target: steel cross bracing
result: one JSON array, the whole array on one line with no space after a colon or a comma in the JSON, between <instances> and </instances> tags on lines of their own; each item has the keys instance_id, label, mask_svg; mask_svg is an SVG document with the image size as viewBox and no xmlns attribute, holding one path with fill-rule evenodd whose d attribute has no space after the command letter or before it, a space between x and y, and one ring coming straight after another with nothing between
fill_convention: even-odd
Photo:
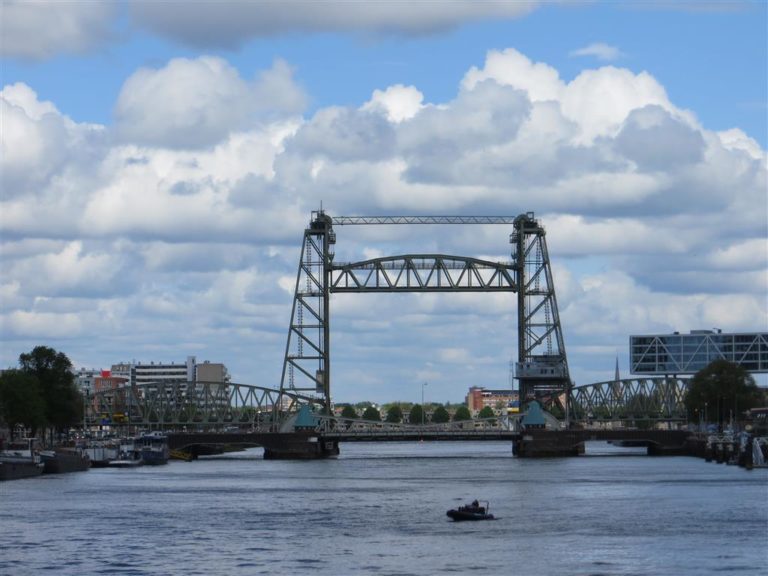
<instances>
[{"instance_id":1,"label":"steel cross bracing","mask_svg":"<svg viewBox=\"0 0 768 576\"><path fill-rule=\"evenodd\" d=\"M520 343L516 377L520 380L521 391L553 400L563 397L569 385L569 376L544 231L530 212L517 216L378 216L331 217L321 210L313 213L309 226L305 231L281 380L281 391L314 392L329 412L331 404L330 395L331 372L329 295L334 292L516 291L518 295L518 331ZM511 224L515 228L510 240L513 245L513 263L493 262L468 257L437 254L410 254L335 265L333 247L336 242L333 224L345 225L396 224Z\"/></svg>"},{"instance_id":2,"label":"steel cross bracing","mask_svg":"<svg viewBox=\"0 0 768 576\"><path fill-rule=\"evenodd\" d=\"M567 417L568 405L566 392L570 385L570 376L547 247L544 228L534 218L532 212L516 217L514 224L514 233L509 237L514 250L512 254L518 287L518 361L515 367L516 377L519 381L521 399L547 397L561 405L560 398L566 399L565 406L561 406Z\"/></svg>"},{"instance_id":3,"label":"steel cross bracing","mask_svg":"<svg viewBox=\"0 0 768 576\"><path fill-rule=\"evenodd\" d=\"M493 262L470 258L442 255L405 255L373 259L361 262L331 265L331 292L360 292L377 291L381 292L424 291L436 292L447 291L517 291L513 276L514 271L510 263Z\"/></svg>"},{"instance_id":4,"label":"steel cross bracing","mask_svg":"<svg viewBox=\"0 0 768 576\"><path fill-rule=\"evenodd\" d=\"M520 421L523 415L505 415L489 418L477 418L470 421L453 421L442 423L411 424L404 422L393 422L366 420L359 418L346 418L331 416L317 416L316 421L315 431L327 438L342 436L346 439L378 437L394 437L447 435L468 436L487 436L491 434L501 436L520 430Z\"/></svg>"},{"instance_id":5,"label":"steel cross bracing","mask_svg":"<svg viewBox=\"0 0 768 576\"><path fill-rule=\"evenodd\" d=\"M281 393L314 393L326 409L330 409L330 357L328 348L330 339L329 289L330 265L333 255L332 246L335 242L335 235L332 229L330 217L319 211L314 213L310 226L305 230L303 245L297 274L292 312L285 352L280 387Z\"/></svg>"},{"instance_id":6,"label":"steel cross bracing","mask_svg":"<svg viewBox=\"0 0 768 576\"><path fill-rule=\"evenodd\" d=\"M322 403L315 397L251 385L231 383L177 383L157 382L101 391L86 398L86 425L162 427L179 429L183 427L206 428L228 425L246 426L255 430L274 430L280 423L280 413L295 413L301 404L313 404L322 409ZM574 420L583 422L652 421L684 421L686 417L684 398L689 380L677 378L642 378L598 383L571 389L572 416ZM427 433L465 433L468 427L481 435L491 430L516 430L518 420L523 414L487 419L420 426L342 418L319 416L317 430L343 432L345 436L408 435L421 428Z\"/></svg>"},{"instance_id":7,"label":"steel cross bracing","mask_svg":"<svg viewBox=\"0 0 768 576\"><path fill-rule=\"evenodd\" d=\"M605 421L609 422L624 421L685 421L687 416L684 400L689 384L689 379L659 377L618 380L598 383L571 389L571 410L573 419L579 421Z\"/></svg>"},{"instance_id":8,"label":"steel cross bracing","mask_svg":"<svg viewBox=\"0 0 768 576\"><path fill-rule=\"evenodd\" d=\"M313 397L245 384L212 382L155 382L102 391L88 397L86 403L86 424L91 425L121 425L179 427L183 426L206 427L227 424L249 425L254 428L268 428L277 422L278 413L284 411L295 411L297 405L317 402Z\"/></svg>"},{"instance_id":9,"label":"steel cross bracing","mask_svg":"<svg viewBox=\"0 0 768 576\"><path fill-rule=\"evenodd\" d=\"M509 224L513 224L516 217L508 216L350 216L340 216L338 217L332 217L332 223L338 225L359 225L382 224Z\"/></svg>"}]
</instances>

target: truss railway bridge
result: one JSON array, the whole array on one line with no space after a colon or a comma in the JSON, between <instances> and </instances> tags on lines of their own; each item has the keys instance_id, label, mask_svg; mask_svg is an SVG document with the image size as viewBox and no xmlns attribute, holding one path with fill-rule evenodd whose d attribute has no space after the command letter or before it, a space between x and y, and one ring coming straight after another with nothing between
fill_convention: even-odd
<instances>
[{"instance_id":1,"label":"truss railway bridge","mask_svg":"<svg viewBox=\"0 0 768 576\"><path fill-rule=\"evenodd\" d=\"M649 378L620 380L575 387L571 383L544 229L530 212L513 217L461 216L416 216L332 217L321 210L314 213L304 232L279 389L232 383L159 383L135 385L95 395L87 405L86 425L102 424L169 429L172 447L194 451L220 444L260 445L265 447L265 457L309 458L338 455L338 442L404 440L510 440L519 456L578 454L589 439L629 441L649 446L649 452L660 453L682 445L684 433L672 428L686 420L683 402L687 381L676 378ZM385 292L512 292L517 302L517 357L515 371L521 402L535 401L546 409L546 423L526 423L524 414L487 420L420 426L332 418L331 378L330 296L335 293L380 293ZM465 256L428 253L415 253L341 263L335 261L336 225L510 225L511 261L500 262Z\"/></svg>"}]
</instances>

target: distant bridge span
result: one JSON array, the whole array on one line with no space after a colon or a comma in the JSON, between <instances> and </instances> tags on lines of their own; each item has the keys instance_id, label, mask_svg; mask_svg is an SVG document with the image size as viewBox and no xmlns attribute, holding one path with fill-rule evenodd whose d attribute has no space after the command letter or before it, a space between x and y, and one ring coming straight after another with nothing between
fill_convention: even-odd
<instances>
[{"instance_id":1,"label":"distant bridge span","mask_svg":"<svg viewBox=\"0 0 768 576\"><path fill-rule=\"evenodd\" d=\"M87 399L86 420L87 425L134 426L173 429L203 430L233 426L265 431L277 429L284 421L285 414L294 414L300 405L313 404L319 409L323 406L317 397L269 388L245 384L198 383L186 384L156 382L100 392ZM602 422L684 422L686 418L684 399L689 380L680 378L639 378L604 382L572 388L570 392L571 421L577 423ZM355 431L376 436L383 433L418 434L419 430L438 433L467 429L469 422L450 423L447 427L409 425L325 417L320 419L318 431L339 433L344 424L353 423L345 437L351 440ZM495 428L515 429L516 417L505 417L471 421L475 430Z\"/></svg>"}]
</instances>

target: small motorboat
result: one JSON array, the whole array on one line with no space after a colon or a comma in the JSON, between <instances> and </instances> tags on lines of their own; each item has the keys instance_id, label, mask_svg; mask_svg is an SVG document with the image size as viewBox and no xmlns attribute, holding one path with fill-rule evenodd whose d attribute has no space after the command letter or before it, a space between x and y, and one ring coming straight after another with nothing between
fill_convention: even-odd
<instances>
[{"instance_id":1,"label":"small motorboat","mask_svg":"<svg viewBox=\"0 0 768 576\"><path fill-rule=\"evenodd\" d=\"M494 516L489 513L489 502L475 500L472 503L453 509L447 511L446 515L455 521L468 521L489 520L493 520Z\"/></svg>"}]
</instances>

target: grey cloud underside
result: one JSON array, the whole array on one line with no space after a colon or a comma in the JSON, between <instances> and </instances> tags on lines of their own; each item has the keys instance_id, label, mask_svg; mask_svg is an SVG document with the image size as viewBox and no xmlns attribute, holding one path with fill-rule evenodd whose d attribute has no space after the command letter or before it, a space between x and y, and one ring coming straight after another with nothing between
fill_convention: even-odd
<instances>
[{"instance_id":1,"label":"grey cloud underside","mask_svg":"<svg viewBox=\"0 0 768 576\"><path fill-rule=\"evenodd\" d=\"M0 55L35 60L51 58L60 54L89 52L117 38L114 28L119 9L116 2L84 2L61 0L54 2L29 2L13 0L5 0L2 5L2 27L3 39L0 43Z\"/></svg>"},{"instance_id":2,"label":"grey cloud underside","mask_svg":"<svg viewBox=\"0 0 768 576\"><path fill-rule=\"evenodd\" d=\"M192 46L207 48L219 47L234 48L253 38L300 32L341 32L406 35L418 36L443 31L473 20L496 18L515 18L527 14L537 6L538 2L473 2L462 0L447 2L391 2L378 0L362 2L333 1L313 2L302 0L268 0L257 2L241 2L235 1L182 3L166 2L137 2L130 5L133 21L157 34Z\"/></svg>"}]
</instances>

